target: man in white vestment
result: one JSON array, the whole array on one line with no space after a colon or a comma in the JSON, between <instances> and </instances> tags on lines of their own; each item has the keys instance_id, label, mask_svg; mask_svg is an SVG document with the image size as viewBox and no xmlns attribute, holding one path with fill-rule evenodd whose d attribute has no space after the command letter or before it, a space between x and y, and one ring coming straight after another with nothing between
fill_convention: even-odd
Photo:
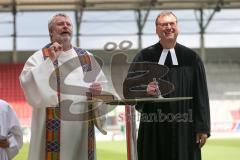
<instances>
[{"instance_id":1,"label":"man in white vestment","mask_svg":"<svg viewBox=\"0 0 240 160\"><path fill-rule=\"evenodd\" d=\"M46 107L57 107L60 101L69 100L73 101L68 111L76 115L88 111L88 105L85 90L79 90L79 94L71 93L71 89L63 91L61 90L68 85L73 89L80 86L82 87L86 87L89 92L93 94L100 94L102 90L102 82L106 83L106 79L102 71L98 68L100 71L95 80L91 82L84 80L85 73L83 65L78 60L78 55L75 48L72 46L71 41L73 29L71 19L66 15L62 13L58 13L49 20L48 28L51 42L47 47L48 57L44 57L43 49L34 53L27 61L20 76L20 82L27 100L33 109L31 128L31 137L29 155L28 160L55 160L53 159L61 160L89 160L91 156L95 160L97 155L90 155L95 153L88 152L89 143L88 138L89 140L88 121L86 120L68 120L60 119L61 126L60 129L60 154L57 158L52 157L46 153ZM54 86L57 86L57 80L52 82L51 77L55 70L54 62L58 62L60 73L60 79L65 76L64 82L60 82L60 95ZM89 74L95 74L94 70L98 67L100 67L92 55L88 52L84 53L90 57L91 65L95 64L95 67L92 66L92 70L87 73ZM105 133L103 129L104 121L104 116L100 117L97 117L95 122L102 133ZM72 65L67 62L75 62L71 64L79 66L73 70L70 69L69 73L66 75L61 75L61 73L69 69L68 67Z\"/></svg>"},{"instance_id":2,"label":"man in white vestment","mask_svg":"<svg viewBox=\"0 0 240 160\"><path fill-rule=\"evenodd\" d=\"M22 146L23 142L23 136L19 121L14 111L9 104L5 101L0 99L0 160L10 160L17 155L19 151Z\"/></svg>"}]
</instances>

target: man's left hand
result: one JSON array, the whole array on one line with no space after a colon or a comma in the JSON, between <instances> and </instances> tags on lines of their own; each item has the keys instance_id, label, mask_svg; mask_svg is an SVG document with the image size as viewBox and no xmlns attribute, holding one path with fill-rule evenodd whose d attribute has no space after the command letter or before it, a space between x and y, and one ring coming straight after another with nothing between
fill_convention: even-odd
<instances>
[{"instance_id":1,"label":"man's left hand","mask_svg":"<svg viewBox=\"0 0 240 160\"><path fill-rule=\"evenodd\" d=\"M195 143L199 144L199 148L202 148L206 142L208 137L206 133L197 133L196 136L196 140L197 142Z\"/></svg>"}]
</instances>

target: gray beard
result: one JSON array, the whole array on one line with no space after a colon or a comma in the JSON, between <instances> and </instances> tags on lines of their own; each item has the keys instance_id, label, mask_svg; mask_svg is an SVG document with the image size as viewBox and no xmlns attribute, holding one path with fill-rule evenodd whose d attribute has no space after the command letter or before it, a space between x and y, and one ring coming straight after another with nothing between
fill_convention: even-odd
<instances>
[{"instance_id":1,"label":"gray beard","mask_svg":"<svg viewBox=\"0 0 240 160\"><path fill-rule=\"evenodd\" d=\"M62 45L63 49L64 50L65 50L69 49L71 45L71 41L72 37L68 35L63 35L65 36L58 35L55 40L57 40L55 41Z\"/></svg>"}]
</instances>

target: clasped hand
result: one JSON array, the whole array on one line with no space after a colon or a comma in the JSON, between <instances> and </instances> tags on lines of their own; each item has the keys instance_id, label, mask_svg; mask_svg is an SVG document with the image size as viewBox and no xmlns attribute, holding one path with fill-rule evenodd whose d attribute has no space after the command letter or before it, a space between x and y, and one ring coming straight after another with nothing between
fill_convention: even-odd
<instances>
[{"instance_id":1,"label":"clasped hand","mask_svg":"<svg viewBox=\"0 0 240 160\"><path fill-rule=\"evenodd\" d=\"M57 42L54 42L49 48L49 57L52 61L53 63L56 59L57 61L57 59L63 50L63 49L62 45Z\"/></svg>"},{"instance_id":2,"label":"clasped hand","mask_svg":"<svg viewBox=\"0 0 240 160\"><path fill-rule=\"evenodd\" d=\"M9 143L7 139L0 139L0 148L8 148L9 147Z\"/></svg>"},{"instance_id":3,"label":"clasped hand","mask_svg":"<svg viewBox=\"0 0 240 160\"><path fill-rule=\"evenodd\" d=\"M96 82L95 82L91 84L89 90L93 95L100 95L100 94L102 90L101 84Z\"/></svg>"}]
</instances>

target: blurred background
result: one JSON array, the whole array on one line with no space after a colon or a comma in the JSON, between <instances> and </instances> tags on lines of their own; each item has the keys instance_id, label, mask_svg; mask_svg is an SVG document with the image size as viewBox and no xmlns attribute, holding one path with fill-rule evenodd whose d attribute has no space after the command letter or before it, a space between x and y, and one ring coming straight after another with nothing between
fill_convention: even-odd
<instances>
[{"instance_id":1,"label":"blurred background","mask_svg":"<svg viewBox=\"0 0 240 160\"><path fill-rule=\"evenodd\" d=\"M206 70L210 100L212 135L209 141L203 149L203 160L221 159L228 156L228 160L238 160L240 153L240 77L240 0L234 0L146 0L0 0L0 98L9 102L15 110L23 127L25 145L15 160L25 160L27 156L31 122L31 108L27 103L20 87L18 77L27 58L47 44L49 41L47 24L50 17L58 12L63 12L67 14L72 18L74 27L74 35L72 41L74 45L88 50L100 58L104 61L103 70L111 83L115 73L111 73L112 59L117 53L124 53L130 62L139 50L158 42L158 38L155 33L155 17L163 10L172 10L178 18L180 29L180 34L177 41L197 51L204 62ZM108 132L108 136L103 136L96 131L98 144L97 145L99 160L103 160L112 159L116 156L120 160L126 160L126 145L125 106L117 106L115 110L111 111L108 115L107 126ZM108 90L114 90L113 84L108 84ZM137 126L139 121L139 115L137 112L136 120ZM120 82L117 87L121 88L122 83ZM123 63L119 60L119 64Z\"/></svg>"}]
</instances>

